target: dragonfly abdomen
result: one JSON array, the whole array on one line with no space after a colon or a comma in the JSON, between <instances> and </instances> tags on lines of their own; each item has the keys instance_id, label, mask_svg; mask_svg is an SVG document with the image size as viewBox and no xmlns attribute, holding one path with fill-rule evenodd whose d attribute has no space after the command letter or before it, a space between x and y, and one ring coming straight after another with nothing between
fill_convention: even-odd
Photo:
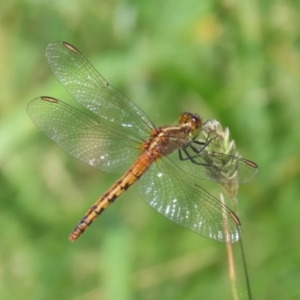
<instances>
[{"instance_id":1,"label":"dragonfly abdomen","mask_svg":"<svg viewBox=\"0 0 300 300\"><path fill-rule=\"evenodd\" d=\"M108 190L93 204L84 216L77 225L69 236L69 241L74 241L85 231L87 227L91 225L94 220L111 204L124 192L145 173L155 159L146 152L137 159L129 170Z\"/></svg>"}]
</instances>

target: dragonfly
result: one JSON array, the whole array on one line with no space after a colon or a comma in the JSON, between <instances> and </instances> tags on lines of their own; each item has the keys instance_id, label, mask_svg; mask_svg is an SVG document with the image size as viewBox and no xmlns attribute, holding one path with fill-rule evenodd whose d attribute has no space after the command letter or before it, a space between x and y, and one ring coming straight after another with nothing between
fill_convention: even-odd
<instances>
[{"instance_id":1,"label":"dragonfly","mask_svg":"<svg viewBox=\"0 0 300 300\"><path fill-rule=\"evenodd\" d=\"M69 236L69 241L75 241L107 207L136 182L138 194L151 206L166 218L203 236L220 242L233 243L239 240L241 233L241 222L235 213L199 185L198 179L212 180L221 183L228 182L224 174L224 161L232 161L237 174L236 179L237 184L247 183L254 180L258 173L258 167L254 162L241 158L218 153L209 154L204 151L214 137L208 137L205 141L198 138L204 124L199 115L188 112L181 113L177 124L156 127L140 108L110 85L75 47L66 42L53 42L46 47L46 57L56 77L73 98L92 113L92 117L57 99L49 96L42 96L34 99L27 105L27 113L38 128L69 154L93 167L106 172L123 174L88 210Z\"/></svg>"}]
</instances>

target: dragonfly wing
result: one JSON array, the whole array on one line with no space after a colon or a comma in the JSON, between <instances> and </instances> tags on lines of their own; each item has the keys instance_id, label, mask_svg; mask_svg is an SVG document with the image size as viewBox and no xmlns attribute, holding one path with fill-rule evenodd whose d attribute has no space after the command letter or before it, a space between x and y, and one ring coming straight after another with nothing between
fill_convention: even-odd
<instances>
[{"instance_id":1,"label":"dragonfly wing","mask_svg":"<svg viewBox=\"0 0 300 300\"><path fill-rule=\"evenodd\" d=\"M139 152L138 147L138 141L123 135L119 131L115 131L111 128L99 123L83 113L59 100L49 97L40 97L33 100L28 104L27 109L28 114L37 127L58 144L68 153L78 159L94 167L104 171L116 173L123 172L131 165L136 158Z\"/></svg>"},{"instance_id":2,"label":"dragonfly wing","mask_svg":"<svg viewBox=\"0 0 300 300\"><path fill-rule=\"evenodd\" d=\"M46 51L46 56L53 71L60 82L77 101L91 111L103 119L116 125L120 126L130 134L135 134L140 138L144 139L148 136L149 130L153 125L144 112L139 108L130 100L122 95L108 83L74 46L64 42L55 42L48 45Z\"/></svg>"},{"instance_id":3,"label":"dragonfly wing","mask_svg":"<svg viewBox=\"0 0 300 300\"><path fill-rule=\"evenodd\" d=\"M259 171L258 166L253 162L249 160L216 152L208 152L202 145L200 149L198 144L191 142L192 147L188 146L185 151L181 150L181 156L175 151L170 157L174 163L178 165L191 175L201 179L209 180L224 183L234 183L243 184L251 182L257 178ZM199 153L197 153L197 147L198 147Z\"/></svg>"},{"instance_id":4,"label":"dragonfly wing","mask_svg":"<svg viewBox=\"0 0 300 300\"><path fill-rule=\"evenodd\" d=\"M160 213L174 222L191 230L203 236L222 242L232 243L238 241L241 229L238 217L232 211L211 195L193 182L192 177L184 172L167 157L163 157L152 165L145 175L141 177L137 185L138 191L142 198Z\"/></svg>"}]
</instances>

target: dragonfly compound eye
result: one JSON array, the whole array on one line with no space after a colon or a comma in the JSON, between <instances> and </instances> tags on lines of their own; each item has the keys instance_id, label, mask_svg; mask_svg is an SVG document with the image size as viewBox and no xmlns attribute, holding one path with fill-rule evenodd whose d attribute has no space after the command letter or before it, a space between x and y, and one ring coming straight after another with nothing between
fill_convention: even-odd
<instances>
[{"instance_id":1,"label":"dragonfly compound eye","mask_svg":"<svg viewBox=\"0 0 300 300\"><path fill-rule=\"evenodd\" d=\"M186 125L188 126L188 130L190 133L190 134L194 136L198 134L201 129L202 124L200 116L197 114L193 114L189 112L185 112L183 113L182 113L178 121L179 125Z\"/></svg>"}]
</instances>

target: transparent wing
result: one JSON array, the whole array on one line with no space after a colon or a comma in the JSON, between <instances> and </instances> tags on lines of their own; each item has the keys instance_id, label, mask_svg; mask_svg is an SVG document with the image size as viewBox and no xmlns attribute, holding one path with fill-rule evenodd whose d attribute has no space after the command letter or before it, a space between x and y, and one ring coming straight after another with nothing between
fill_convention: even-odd
<instances>
[{"instance_id":1,"label":"transparent wing","mask_svg":"<svg viewBox=\"0 0 300 300\"><path fill-rule=\"evenodd\" d=\"M199 148L199 144L191 143L191 145L184 150L186 151L180 150L181 158L178 152L174 152L170 157L174 163L178 165L190 174L201 179L209 180L224 183L234 183L243 184L251 182L257 178L259 171L258 166L253 162L249 160L233 156L214 152L208 152L206 148L199 149L199 153L196 153L197 147Z\"/></svg>"},{"instance_id":2,"label":"transparent wing","mask_svg":"<svg viewBox=\"0 0 300 300\"><path fill-rule=\"evenodd\" d=\"M65 42L55 42L48 45L46 51L46 56L53 71L60 82L77 101L91 111L105 120L121 127L130 134L135 134L144 139L148 136L149 130L153 125L144 112L131 101L122 95L107 82L83 56L75 47Z\"/></svg>"},{"instance_id":3,"label":"transparent wing","mask_svg":"<svg viewBox=\"0 0 300 300\"><path fill-rule=\"evenodd\" d=\"M118 173L126 171L132 164L140 152L138 148L140 141L133 137L125 136L112 128L100 123L74 108L54 98L48 97L40 97L33 100L28 104L27 109L28 114L37 127L58 144L68 153L78 159L94 167L107 172Z\"/></svg>"},{"instance_id":4,"label":"transparent wing","mask_svg":"<svg viewBox=\"0 0 300 300\"><path fill-rule=\"evenodd\" d=\"M165 157L153 164L144 176L142 176L138 182L137 187L138 191L142 198L160 213L172 221L193 231L203 236L222 242L233 243L239 240L240 232L240 223L238 218L232 211L211 195L199 186L194 183L191 177L186 174L167 157Z\"/></svg>"}]
</instances>

